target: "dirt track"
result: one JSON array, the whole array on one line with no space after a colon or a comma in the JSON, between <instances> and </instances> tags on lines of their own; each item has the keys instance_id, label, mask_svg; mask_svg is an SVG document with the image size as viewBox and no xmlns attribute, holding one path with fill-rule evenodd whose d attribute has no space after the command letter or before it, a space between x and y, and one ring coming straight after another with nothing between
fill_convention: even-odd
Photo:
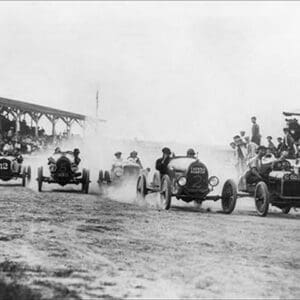
<instances>
[{"instance_id":1,"label":"dirt track","mask_svg":"<svg viewBox=\"0 0 300 300\"><path fill-rule=\"evenodd\" d=\"M299 214L294 212L289 215L283 215L276 209L265 218L255 216L252 201L240 202L235 212L229 216L218 213L219 203L210 206L212 211L174 202L172 209L168 212L156 210L152 207L111 200L96 194L84 195L67 191L60 192L56 191L39 193L29 188L14 187L0 187L0 299L5 299L9 293L17 299L62 299L144 297L176 298L180 297L239 298L300 298L299 282L300 278Z\"/></svg>"}]
</instances>

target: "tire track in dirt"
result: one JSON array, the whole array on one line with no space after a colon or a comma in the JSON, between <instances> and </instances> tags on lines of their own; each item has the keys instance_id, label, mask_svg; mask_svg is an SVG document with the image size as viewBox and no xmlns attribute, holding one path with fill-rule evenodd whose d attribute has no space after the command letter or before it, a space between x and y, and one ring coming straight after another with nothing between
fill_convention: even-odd
<instances>
[{"instance_id":1,"label":"tire track in dirt","mask_svg":"<svg viewBox=\"0 0 300 300\"><path fill-rule=\"evenodd\" d=\"M242 206L231 216L219 214L217 205L212 207L212 212L175 202L169 212L154 210L151 205L135 205L119 201L114 201L96 194L86 195L65 191L61 192L55 191L39 193L29 189L17 187L0 187L0 278L8 284L15 283L23 286L47 299L72 299L98 297L114 298L135 297L213 297L217 298L224 297L272 297L295 298L299 297L299 214L284 215L277 212L272 213L266 218L256 217L250 206L244 211ZM14 268L4 268L5 264Z\"/></svg>"}]
</instances>

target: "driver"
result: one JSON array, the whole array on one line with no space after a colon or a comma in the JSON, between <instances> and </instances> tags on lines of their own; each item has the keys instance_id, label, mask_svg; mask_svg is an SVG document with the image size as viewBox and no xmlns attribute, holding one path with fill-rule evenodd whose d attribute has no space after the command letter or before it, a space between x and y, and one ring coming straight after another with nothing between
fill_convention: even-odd
<instances>
[{"instance_id":1,"label":"driver","mask_svg":"<svg viewBox=\"0 0 300 300\"><path fill-rule=\"evenodd\" d=\"M170 161L171 157L171 151L168 147L164 147L162 150L163 156L161 158L157 159L156 164L156 168L160 173L161 176L166 175L168 171L167 167Z\"/></svg>"},{"instance_id":2,"label":"driver","mask_svg":"<svg viewBox=\"0 0 300 300\"><path fill-rule=\"evenodd\" d=\"M191 148L187 150L187 152L186 156L192 158L197 158L195 156L196 154L194 150L194 149Z\"/></svg>"},{"instance_id":3,"label":"driver","mask_svg":"<svg viewBox=\"0 0 300 300\"><path fill-rule=\"evenodd\" d=\"M249 170L245 173L246 182L250 184L256 183L259 181L263 180L263 173L264 173L262 160L263 158L266 154L266 147L262 146L259 146L257 149L257 155L251 159L249 160L248 164Z\"/></svg>"},{"instance_id":4,"label":"driver","mask_svg":"<svg viewBox=\"0 0 300 300\"><path fill-rule=\"evenodd\" d=\"M78 171L78 167L81 161L81 159L79 157L80 152L78 148L75 148L73 151L74 161L73 161L71 166L72 172L76 173Z\"/></svg>"},{"instance_id":5,"label":"driver","mask_svg":"<svg viewBox=\"0 0 300 300\"><path fill-rule=\"evenodd\" d=\"M20 173L21 171L21 166L23 162L23 158L21 154L17 149L14 153L14 159L12 161L12 170L13 172Z\"/></svg>"},{"instance_id":6,"label":"driver","mask_svg":"<svg viewBox=\"0 0 300 300\"><path fill-rule=\"evenodd\" d=\"M246 172L245 176L246 178L246 182L252 184L265 179L271 171L272 169L272 164L276 161L282 160L284 158L284 154L278 159L276 159L271 149L267 148L263 146L259 146L257 150L258 154L253 158L249 160L248 165L250 169Z\"/></svg>"},{"instance_id":7,"label":"driver","mask_svg":"<svg viewBox=\"0 0 300 300\"><path fill-rule=\"evenodd\" d=\"M53 156L52 156L48 158L48 162L49 168L51 175L56 171L56 160L55 158L59 157L59 156L62 152L60 147L56 147L54 151Z\"/></svg>"},{"instance_id":8,"label":"driver","mask_svg":"<svg viewBox=\"0 0 300 300\"><path fill-rule=\"evenodd\" d=\"M115 159L113 161L112 166L112 170L113 170L117 167L122 167L123 161L122 154L123 153L119 151L114 154L115 155Z\"/></svg>"},{"instance_id":9,"label":"driver","mask_svg":"<svg viewBox=\"0 0 300 300\"><path fill-rule=\"evenodd\" d=\"M138 155L137 151L133 151L129 154L131 155L126 159L130 162L132 162L137 164L141 167L139 168L142 168L142 164L140 158L136 155Z\"/></svg>"}]
</instances>

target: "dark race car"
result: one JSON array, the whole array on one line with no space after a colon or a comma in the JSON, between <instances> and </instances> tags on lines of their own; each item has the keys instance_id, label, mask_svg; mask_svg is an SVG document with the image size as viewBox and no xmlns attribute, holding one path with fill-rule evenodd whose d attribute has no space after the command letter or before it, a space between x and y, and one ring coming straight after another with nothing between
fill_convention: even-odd
<instances>
[{"instance_id":1,"label":"dark race car","mask_svg":"<svg viewBox=\"0 0 300 300\"><path fill-rule=\"evenodd\" d=\"M22 186L26 186L26 180L30 181L31 177L31 168L32 167L28 166L27 167L23 165L23 160L21 157L9 156L0 156L0 179L3 181L9 181L15 179L19 179L19 177L22 181L21 182Z\"/></svg>"},{"instance_id":2,"label":"dark race car","mask_svg":"<svg viewBox=\"0 0 300 300\"><path fill-rule=\"evenodd\" d=\"M44 176L43 171L43 167L38 167L38 179L37 177L38 185L38 189L41 193L42 189L43 182L52 183L56 183L62 186L69 184L77 184L75 185L82 184L82 192L88 193L90 181L90 175L89 170L83 168L82 172L77 172L77 168L74 164L74 157L72 152L66 151L68 152L62 152L54 155L54 157L50 158L48 163L50 171L50 176Z\"/></svg>"},{"instance_id":3,"label":"dark race car","mask_svg":"<svg viewBox=\"0 0 300 300\"><path fill-rule=\"evenodd\" d=\"M263 180L256 183L252 183L246 182L244 177L241 178L239 184L239 190L238 197L247 197L252 196L254 197L256 210L259 216L267 216L270 205L275 206L282 210L283 213L287 214L292 207L300 207L300 181L299 166L297 165L295 160L287 160L275 161L271 166L271 170L263 179Z\"/></svg>"},{"instance_id":4,"label":"dark race car","mask_svg":"<svg viewBox=\"0 0 300 300\"><path fill-rule=\"evenodd\" d=\"M140 165L134 162L130 161L126 161L117 165L112 168L111 172L107 171L100 170L99 172L98 183L100 187L104 184L108 184L119 185L121 184L128 179L135 180L137 179L141 171L141 169Z\"/></svg>"},{"instance_id":5,"label":"dark race car","mask_svg":"<svg viewBox=\"0 0 300 300\"><path fill-rule=\"evenodd\" d=\"M172 157L168 165L168 174L161 176L158 171L154 173L153 180L150 184L147 181L148 173L144 172L138 177L137 184L137 196L140 198L144 198L147 194L156 192L160 193L161 203L162 208L168 210L171 205L171 198L173 196L186 202L196 201L197 203L201 203L206 200L211 200L216 201L221 199L223 212L229 214L234 210L236 202L237 193L236 186L231 179L227 180L223 186L222 195L208 195L219 183L219 179L215 176L209 177L207 166L195 158L187 157Z\"/></svg>"}]
</instances>

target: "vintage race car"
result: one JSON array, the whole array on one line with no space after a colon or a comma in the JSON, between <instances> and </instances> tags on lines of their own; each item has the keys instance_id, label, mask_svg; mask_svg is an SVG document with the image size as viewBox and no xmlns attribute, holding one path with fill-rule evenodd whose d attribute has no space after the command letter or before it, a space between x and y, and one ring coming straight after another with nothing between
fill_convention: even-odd
<instances>
[{"instance_id":1,"label":"vintage race car","mask_svg":"<svg viewBox=\"0 0 300 300\"><path fill-rule=\"evenodd\" d=\"M138 178L137 183L137 197L143 199L147 194L156 192L160 193L161 204L162 208L168 210L171 205L171 200L173 196L186 202L196 201L197 203L201 203L206 200L211 200L216 201L221 199L223 212L229 214L234 210L236 202L237 194L236 186L232 180L228 179L223 186L222 195L208 195L219 183L219 179L215 176L209 176L207 167L197 159L183 156L178 156L171 159L168 165L168 174L161 176L159 172L155 172L153 178L152 182L148 183L147 178L149 177L147 172L143 172Z\"/></svg>"},{"instance_id":2,"label":"vintage race car","mask_svg":"<svg viewBox=\"0 0 300 300\"><path fill-rule=\"evenodd\" d=\"M20 161L16 156L0 156L0 179L4 181L8 181L13 179L17 179L21 178L22 180L22 186L26 186L26 181L30 181L31 177L31 167L29 166L24 166L21 159Z\"/></svg>"},{"instance_id":3,"label":"vintage race car","mask_svg":"<svg viewBox=\"0 0 300 300\"><path fill-rule=\"evenodd\" d=\"M107 171L100 170L99 172L98 183L100 186L104 184L121 184L125 181L129 179L134 179L135 181L138 177L141 171L141 169L140 165L134 162L130 161L126 161L116 165L115 165L111 172Z\"/></svg>"},{"instance_id":4,"label":"vintage race car","mask_svg":"<svg viewBox=\"0 0 300 300\"><path fill-rule=\"evenodd\" d=\"M56 183L62 186L69 184L82 184L82 192L88 193L89 189L90 179L90 174L89 170L85 169L82 170L82 173L74 170L74 163L73 165L74 157L72 152L61 152L61 153L54 155L51 159L49 167L50 171L50 176L44 176L43 171L43 167L38 167L38 179L37 177L38 185L38 189L41 193L42 189L43 182L52 183Z\"/></svg>"},{"instance_id":5,"label":"vintage race car","mask_svg":"<svg viewBox=\"0 0 300 300\"><path fill-rule=\"evenodd\" d=\"M267 216L270 205L275 206L282 210L283 213L287 214L292 207L300 207L300 176L298 164L293 160L280 160L282 161L277 161L272 164L270 172L264 177L264 180L257 183L251 183L246 182L244 177L241 178L239 184L239 190L238 197L247 197L252 196L254 197L256 210L259 216Z\"/></svg>"}]
</instances>

